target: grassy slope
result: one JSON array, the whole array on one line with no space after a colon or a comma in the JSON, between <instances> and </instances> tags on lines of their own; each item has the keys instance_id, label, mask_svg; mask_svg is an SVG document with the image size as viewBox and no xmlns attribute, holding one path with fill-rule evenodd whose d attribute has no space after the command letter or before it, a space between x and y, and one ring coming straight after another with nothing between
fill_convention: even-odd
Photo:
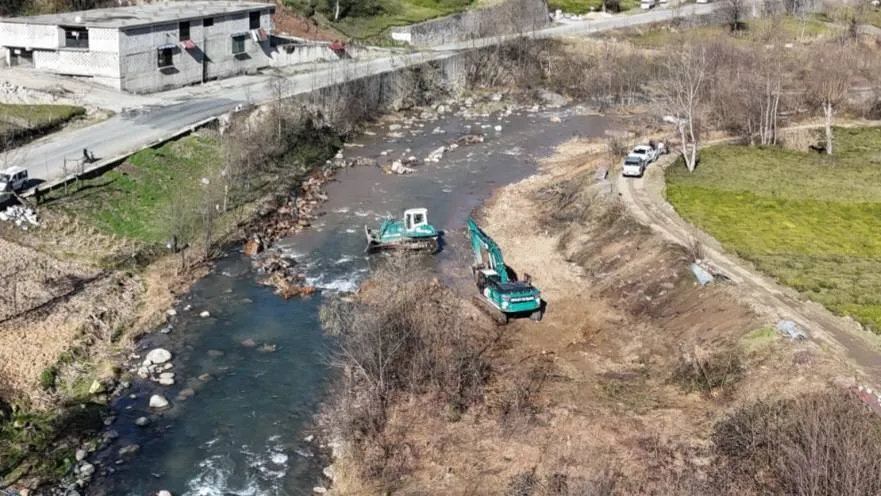
<instances>
[{"instance_id":1,"label":"grassy slope","mask_svg":"<svg viewBox=\"0 0 881 496\"><path fill-rule=\"evenodd\" d=\"M85 114L85 109L77 106L59 105L36 105L0 103L0 144L4 141L4 137L12 133L33 132L38 134L56 127L74 118Z\"/></svg>"},{"instance_id":2,"label":"grassy slope","mask_svg":"<svg viewBox=\"0 0 881 496\"><path fill-rule=\"evenodd\" d=\"M145 150L130 157L126 165L108 172L97 178L86 181L78 191L62 199L63 189L56 190L49 199L58 199L52 205L74 215L92 220L102 231L149 243L162 243L168 238L168 202L181 188L196 193L200 185L199 181L208 169L223 160L219 143L213 138L197 135L191 135L158 148Z\"/></svg>"},{"instance_id":3,"label":"grassy slope","mask_svg":"<svg viewBox=\"0 0 881 496\"><path fill-rule=\"evenodd\" d=\"M602 8L603 0L548 0L549 11L554 12L557 8L566 13L578 14L582 14ZM638 0L622 0L620 6L622 11L636 8L640 5Z\"/></svg>"},{"instance_id":4,"label":"grassy slope","mask_svg":"<svg viewBox=\"0 0 881 496\"><path fill-rule=\"evenodd\" d=\"M851 315L876 331L881 329L881 217L881 129L837 129L836 134L838 153L833 157L785 150L726 146L710 148L702 152L701 165L692 175L680 166L669 169L667 177L667 197L680 214L716 237L724 246L756 264L758 268L837 312Z\"/></svg>"},{"instance_id":5,"label":"grassy slope","mask_svg":"<svg viewBox=\"0 0 881 496\"><path fill-rule=\"evenodd\" d=\"M364 40L376 39L391 27L411 24L459 12L490 3L490 0L379 0L382 7L383 13L377 16L359 17L346 17L335 23L330 23L334 28L353 38ZM284 0L286 5L290 6L294 11L302 12L305 0Z\"/></svg>"}]
</instances>

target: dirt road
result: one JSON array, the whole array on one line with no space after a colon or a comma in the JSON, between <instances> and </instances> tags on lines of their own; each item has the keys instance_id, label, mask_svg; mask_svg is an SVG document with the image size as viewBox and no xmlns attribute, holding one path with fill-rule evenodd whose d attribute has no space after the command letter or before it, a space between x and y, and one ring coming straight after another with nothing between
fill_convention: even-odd
<instances>
[{"instance_id":1,"label":"dirt road","mask_svg":"<svg viewBox=\"0 0 881 496\"><path fill-rule=\"evenodd\" d=\"M835 316L819 304L804 299L793 290L782 286L757 271L747 262L724 250L718 241L681 218L664 198L664 170L674 162L676 155L670 154L648 168L644 177L636 179L617 176L617 190L628 209L637 219L673 242L690 248L696 239L702 245L703 257L738 285L745 298L759 313L773 319L786 319L794 321L807 330L810 339L822 347L831 351L857 368L862 376L858 380L878 390L881 383L881 338L864 330L850 318Z\"/></svg>"}]
</instances>

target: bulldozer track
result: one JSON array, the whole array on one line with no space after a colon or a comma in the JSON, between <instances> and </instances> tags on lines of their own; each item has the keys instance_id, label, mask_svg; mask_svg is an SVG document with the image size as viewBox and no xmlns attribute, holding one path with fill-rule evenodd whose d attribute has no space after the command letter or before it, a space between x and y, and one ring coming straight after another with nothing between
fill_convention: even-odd
<instances>
[{"instance_id":1,"label":"bulldozer track","mask_svg":"<svg viewBox=\"0 0 881 496\"><path fill-rule=\"evenodd\" d=\"M675 161L675 155L671 154L661 159L648 169L643 178L634 180L620 176L616 178L618 195L636 219L670 241L688 248L697 240L702 245L704 256L732 282L745 290L755 308L761 309L778 319L792 320L807 330L809 338L828 347L840 355L846 357L862 374L861 380L877 390L881 380L881 341L879 337L863 330L851 319L836 316L817 303L803 300L794 290L780 285L754 270L748 263L725 251L719 242L706 233L681 218L672 206L665 200L663 192L665 187L664 170Z\"/></svg>"}]
</instances>

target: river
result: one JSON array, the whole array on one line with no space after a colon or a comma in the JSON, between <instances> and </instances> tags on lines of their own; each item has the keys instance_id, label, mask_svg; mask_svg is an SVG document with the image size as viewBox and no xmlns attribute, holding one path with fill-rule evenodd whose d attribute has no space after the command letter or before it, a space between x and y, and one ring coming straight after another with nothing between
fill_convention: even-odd
<instances>
[{"instance_id":1,"label":"river","mask_svg":"<svg viewBox=\"0 0 881 496\"><path fill-rule=\"evenodd\" d=\"M137 346L141 356L157 345L172 350L176 385L166 388L149 383L138 383L112 406L117 416L111 427L120 437L98 459L114 473L97 480L86 493L105 495L150 495L164 488L176 496L281 495L307 495L318 485L327 485L320 472L329 462L313 442L307 442L308 430L332 375L325 358L333 343L323 334L317 319L322 296L284 301L256 282L257 277L242 254L229 254L180 301L170 334L153 333ZM464 263L467 253L460 236L467 217L496 188L524 178L536 171L537 159L551 155L556 146L575 135L600 136L616 119L583 113L575 107L469 119L456 115L395 131L404 136L390 139L387 128L378 124L346 146L345 155L379 158L384 150L392 157L413 155L421 159L451 138L478 131L486 134L486 142L450 150L439 163L419 165L413 175L388 175L376 166L345 169L325 188L329 196L311 230L281 241L273 247L295 255L312 284L324 291L352 291L369 270L369 261L364 254L363 224L375 224L386 214L399 216L405 208L428 207L430 222L447 233L447 245L437 257L440 266ZM145 428L134 426L135 419L146 414L147 398L159 390L175 405ZM118 448L131 442L141 446L136 458L117 464ZM174 397L187 386L196 391L194 396L183 402ZM263 343L275 345L275 352L260 351ZM255 348L241 345L246 338L259 344ZM563 122L550 123L551 116L559 116ZM207 310L211 317L198 316Z\"/></svg>"}]
</instances>

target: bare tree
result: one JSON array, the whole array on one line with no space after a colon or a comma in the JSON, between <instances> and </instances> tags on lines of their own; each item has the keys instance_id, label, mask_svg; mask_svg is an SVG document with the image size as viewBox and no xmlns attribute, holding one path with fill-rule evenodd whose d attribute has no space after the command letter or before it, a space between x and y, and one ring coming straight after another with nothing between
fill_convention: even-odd
<instances>
[{"instance_id":1,"label":"bare tree","mask_svg":"<svg viewBox=\"0 0 881 496\"><path fill-rule=\"evenodd\" d=\"M689 172L696 168L698 143L697 114L702 100L705 81L707 76L708 62L705 47L696 47L690 44L685 44L680 51L669 56L666 61L667 77L667 105L676 120L681 141L682 155Z\"/></svg>"},{"instance_id":2,"label":"bare tree","mask_svg":"<svg viewBox=\"0 0 881 496\"><path fill-rule=\"evenodd\" d=\"M748 6L746 0L725 0L723 7L723 12L725 16L727 24L732 32L736 33L740 31L745 27L745 23L743 22Z\"/></svg>"},{"instance_id":3,"label":"bare tree","mask_svg":"<svg viewBox=\"0 0 881 496\"><path fill-rule=\"evenodd\" d=\"M825 150L830 156L833 152L833 133L832 126L835 112L846 99L856 62L854 51L848 43L837 47L830 47L825 50L815 52L811 61L807 66L808 73L803 76L806 84L808 102L822 111L825 127Z\"/></svg>"}]
</instances>

